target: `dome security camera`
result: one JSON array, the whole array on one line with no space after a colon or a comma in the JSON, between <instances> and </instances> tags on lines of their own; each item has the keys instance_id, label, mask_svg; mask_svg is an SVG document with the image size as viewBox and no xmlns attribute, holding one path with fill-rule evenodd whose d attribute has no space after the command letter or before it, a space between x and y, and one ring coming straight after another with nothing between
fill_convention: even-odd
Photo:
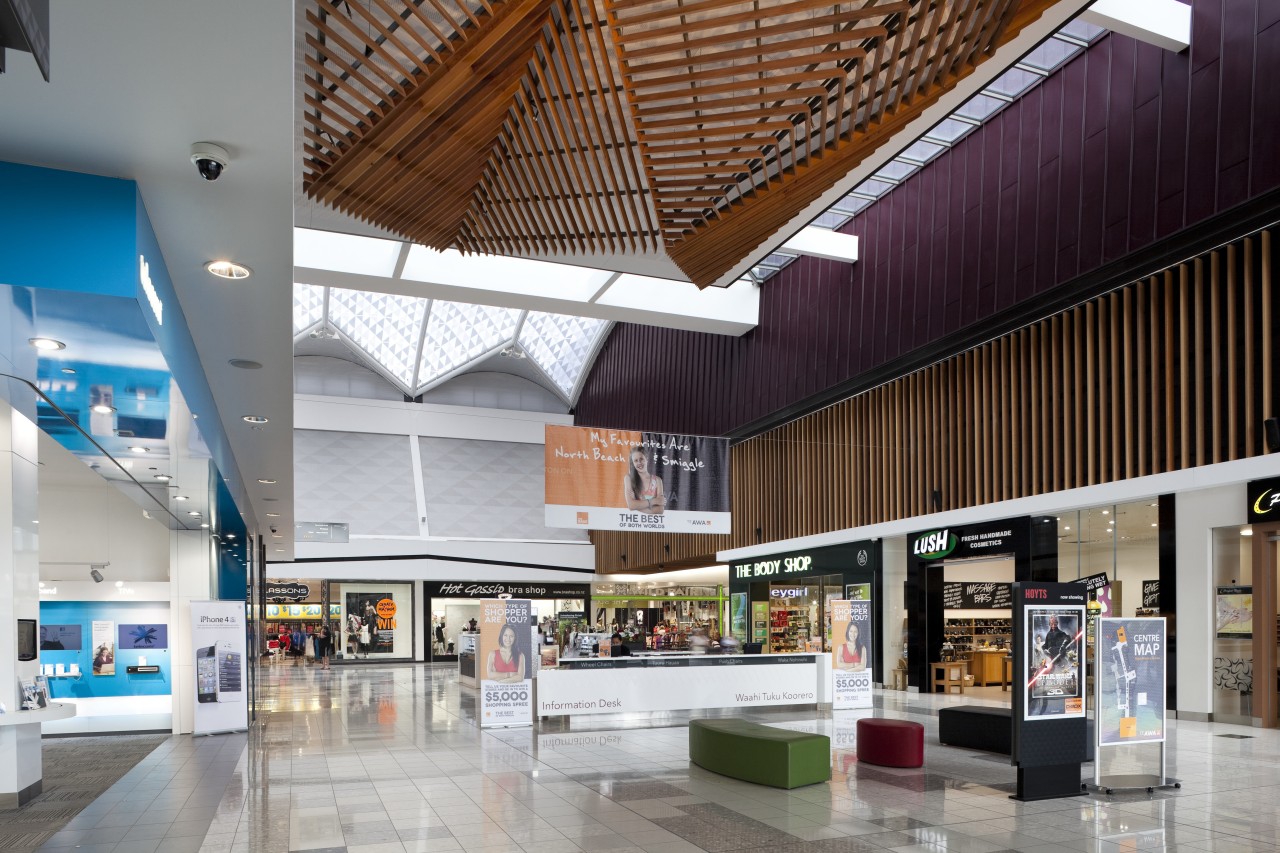
<instances>
[{"instance_id":1,"label":"dome security camera","mask_svg":"<svg viewBox=\"0 0 1280 853\"><path fill-rule=\"evenodd\" d=\"M199 142L192 145L190 159L203 179L210 182L218 180L224 170L229 163L230 157L227 151L220 146L207 142Z\"/></svg>"}]
</instances>

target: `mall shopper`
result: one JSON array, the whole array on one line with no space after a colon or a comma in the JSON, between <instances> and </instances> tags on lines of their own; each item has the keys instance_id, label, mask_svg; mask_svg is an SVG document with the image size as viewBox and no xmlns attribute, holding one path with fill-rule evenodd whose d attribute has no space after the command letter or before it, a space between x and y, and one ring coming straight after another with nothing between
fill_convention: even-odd
<instances>
[{"instance_id":1,"label":"mall shopper","mask_svg":"<svg viewBox=\"0 0 1280 853\"><path fill-rule=\"evenodd\" d=\"M317 631L313 634L314 652L315 660L320 664L323 669L329 669L329 659L331 643L331 633L328 625L321 625Z\"/></svg>"},{"instance_id":2,"label":"mall shopper","mask_svg":"<svg viewBox=\"0 0 1280 853\"><path fill-rule=\"evenodd\" d=\"M293 664L295 667L300 665L305 653L306 637L300 626L295 626L289 637L289 648L294 660Z\"/></svg>"}]
</instances>

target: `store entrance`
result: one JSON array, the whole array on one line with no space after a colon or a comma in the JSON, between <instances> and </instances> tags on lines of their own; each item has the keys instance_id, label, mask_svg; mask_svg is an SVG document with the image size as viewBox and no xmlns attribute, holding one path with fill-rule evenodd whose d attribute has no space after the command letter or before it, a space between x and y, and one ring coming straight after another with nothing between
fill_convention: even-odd
<instances>
[{"instance_id":1,"label":"store entrance","mask_svg":"<svg viewBox=\"0 0 1280 853\"><path fill-rule=\"evenodd\" d=\"M966 662L964 693L995 701L1010 702L1012 631L1012 584L1015 578L1015 560L1012 554L978 559L950 560L943 563L944 639L940 658L942 662L961 661Z\"/></svg>"}]
</instances>

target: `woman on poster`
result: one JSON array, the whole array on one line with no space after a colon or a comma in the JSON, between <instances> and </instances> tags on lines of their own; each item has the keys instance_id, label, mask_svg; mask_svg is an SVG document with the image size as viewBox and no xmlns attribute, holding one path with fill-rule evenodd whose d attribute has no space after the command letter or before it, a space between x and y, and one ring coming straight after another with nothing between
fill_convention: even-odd
<instances>
[{"instance_id":1,"label":"woman on poster","mask_svg":"<svg viewBox=\"0 0 1280 853\"><path fill-rule=\"evenodd\" d=\"M866 669L866 654L865 649L860 642L860 630L857 622L851 620L847 624L844 641L837 648L833 657L833 665L836 669L844 671L860 671Z\"/></svg>"},{"instance_id":2,"label":"woman on poster","mask_svg":"<svg viewBox=\"0 0 1280 853\"><path fill-rule=\"evenodd\" d=\"M661 514L665 510L666 499L662 478L649 472L649 461L642 448L637 446L632 448L629 458L629 473L624 479L624 495L628 509L651 514Z\"/></svg>"},{"instance_id":3,"label":"woman on poster","mask_svg":"<svg viewBox=\"0 0 1280 853\"><path fill-rule=\"evenodd\" d=\"M515 626L508 621L501 628L498 635L498 648L489 653L486 666L487 680L511 683L520 682L526 679L527 665L526 656L518 647L518 634Z\"/></svg>"}]
</instances>

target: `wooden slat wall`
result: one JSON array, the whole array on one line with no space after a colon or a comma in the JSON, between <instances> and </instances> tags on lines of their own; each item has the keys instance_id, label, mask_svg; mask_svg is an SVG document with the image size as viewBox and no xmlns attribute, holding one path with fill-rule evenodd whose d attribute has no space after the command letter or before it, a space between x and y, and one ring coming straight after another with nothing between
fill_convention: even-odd
<instances>
[{"instance_id":1,"label":"wooden slat wall","mask_svg":"<svg viewBox=\"0 0 1280 853\"><path fill-rule=\"evenodd\" d=\"M1258 419L1277 415L1272 339L1280 327L1274 291L1272 233L1263 231L961 354L733 446L731 456L734 533L723 536L593 532L598 571L653 570L712 562L716 551L1173 470L1260 455L1266 452ZM941 492L941 507L933 506L933 491Z\"/></svg>"}]
</instances>

